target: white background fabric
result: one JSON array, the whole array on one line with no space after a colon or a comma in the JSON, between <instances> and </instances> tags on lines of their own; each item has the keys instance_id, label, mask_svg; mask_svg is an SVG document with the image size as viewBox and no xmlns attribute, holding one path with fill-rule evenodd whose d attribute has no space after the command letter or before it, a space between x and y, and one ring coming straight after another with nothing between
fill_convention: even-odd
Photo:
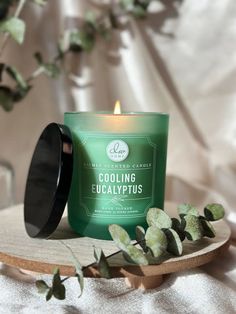
<instances>
[{"instance_id":1,"label":"white background fabric","mask_svg":"<svg viewBox=\"0 0 236 314\"><path fill-rule=\"evenodd\" d=\"M50 121L63 121L63 111L73 109L80 110L111 109L117 99L121 100L124 111L164 111L171 114L167 170L167 184L166 199L178 202L189 202L201 206L208 202L220 202L227 208L227 216L232 228L232 235L236 237L236 216L235 203L236 163L235 159L236 143L236 107L235 103L236 55L235 49L236 35L236 4L234 0L196 1L192 0L178 1L159 1L152 8L152 14L148 20L139 22L130 21L125 31L114 33L114 41L108 46L99 41L95 49L91 54L68 58L66 66L73 74L68 78L62 76L58 81L52 82L46 78L38 78L35 87L25 101L17 106L11 114L0 111L0 159L9 161L13 166L15 173L15 202L22 202L26 175L34 145L43 127ZM102 283L89 279L85 293L78 306L85 312L85 305L92 311L102 305L107 308L107 313L114 312L116 308L124 311L138 303L137 311L134 307L132 313L167 313L171 312L202 313L232 313L236 311L235 298L235 247L228 255L205 268L171 276L161 288L151 292L127 291L120 280ZM64 27L76 25L78 16L82 16L88 7L110 1L60 0L52 0L43 10L30 6L24 12L27 23L31 25L27 32L25 45L21 50L13 43L9 45L4 57L13 62L27 76L36 64L31 56L36 50L44 50L45 58L55 55L55 41ZM11 312L40 313L42 303L30 284L25 284L0 276L1 295L0 302L2 312L6 314L6 307ZM65 307L57 302L52 302L45 312L74 313L76 304L72 296ZM26 297L27 291L31 294Z\"/></svg>"}]
</instances>

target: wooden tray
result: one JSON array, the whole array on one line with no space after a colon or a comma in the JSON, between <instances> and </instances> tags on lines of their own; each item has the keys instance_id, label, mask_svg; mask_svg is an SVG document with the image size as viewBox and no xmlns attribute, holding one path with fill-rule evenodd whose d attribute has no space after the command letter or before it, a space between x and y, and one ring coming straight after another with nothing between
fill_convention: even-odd
<instances>
[{"instance_id":1,"label":"wooden tray","mask_svg":"<svg viewBox=\"0 0 236 314\"><path fill-rule=\"evenodd\" d=\"M72 231L68 225L66 217L63 218L58 228L49 240L32 239L28 237L24 229L23 216L23 205L17 205L0 211L0 261L6 264L28 270L43 273L51 274L55 267L59 267L62 275L74 275L74 268L72 259L69 251L64 244L71 248L83 266L91 265L85 271L85 276L90 277L99 277L99 273L94 265L93 246L102 248L106 256L107 256L119 251L112 241L97 240L85 237L80 238ZM225 222L223 220L213 223L216 230L216 237L212 239L205 238L194 243L185 240L184 245L184 256L171 258L158 265L138 266L131 265L123 259L122 254L118 253L108 259L113 277L126 277L126 282L133 287L151 288L159 286L163 279L163 275L199 266L210 262L229 246L230 230ZM176 205L168 202L165 207L167 212L172 216L176 216Z\"/></svg>"}]
</instances>

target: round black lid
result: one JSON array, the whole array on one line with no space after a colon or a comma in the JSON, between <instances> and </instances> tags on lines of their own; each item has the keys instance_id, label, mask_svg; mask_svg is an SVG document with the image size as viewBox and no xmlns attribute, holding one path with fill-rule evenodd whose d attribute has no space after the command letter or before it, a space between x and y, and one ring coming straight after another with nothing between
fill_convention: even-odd
<instances>
[{"instance_id":1,"label":"round black lid","mask_svg":"<svg viewBox=\"0 0 236 314\"><path fill-rule=\"evenodd\" d=\"M57 227L61 219L69 194L72 176L73 164L73 154L71 133L68 127L54 123L51 123L45 128L40 137L36 146L32 159L27 178L24 202L24 218L26 231L30 237L47 238Z\"/></svg>"}]
</instances>

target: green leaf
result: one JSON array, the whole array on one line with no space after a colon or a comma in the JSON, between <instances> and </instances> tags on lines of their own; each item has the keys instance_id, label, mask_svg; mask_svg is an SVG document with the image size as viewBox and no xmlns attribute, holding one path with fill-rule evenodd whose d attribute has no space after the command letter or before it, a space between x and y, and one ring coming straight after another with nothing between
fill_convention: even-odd
<instances>
[{"instance_id":1,"label":"green leaf","mask_svg":"<svg viewBox=\"0 0 236 314\"><path fill-rule=\"evenodd\" d=\"M46 63L42 66L44 70L44 73L48 76L52 78L57 78L60 74L60 68L54 63Z\"/></svg>"},{"instance_id":2,"label":"green leaf","mask_svg":"<svg viewBox=\"0 0 236 314\"><path fill-rule=\"evenodd\" d=\"M224 208L221 204L213 203L212 204L208 204L204 209L204 214L207 220L212 221L216 221L223 218L225 214L225 212Z\"/></svg>"},{"instance_id":3,"label":"green leaf","mask_svg":"<svg viewBox=\"0 0 236 314\"><path fill-rule=\"evenodd\" d=\"M27 83L17 69L13 66L6 66L5 69L6 71L13 80L17 83L20 88L24 89L28 89L28 85Z\"/></svg>"},{"instance_id":4,"label":"green leaf","mask_svg":"<svg viewBox=\"0 0 236 314\"><path fill-rule=\"evenodd\" d=\"M46 5L47 4L47 0L31 0L36 4L42 6Z\"/></svg>"},{"instance_id":5,"label":"green leaf","mask_svg":"<svg viewBox=\"0 0 236 314\"><path fill-rule=\"evenodd\" d=\"M129 257L132 261L133 262L137 264L145 265L149 264L145 256L141 250L131 244L131 240L127 232L121 226L114 224L110 225L109 226L109 231L111 235L112 238L118 247L124 252L129 255Z\"/></svg>"},{"instance_id":6,"label":"green leaf","mask_svg":"<svg viewBox=\"0 0 236 314\"><path fill-rule=\"evenodd\" d=\"M179 205L178 205L177 209L180 217L181 216L182 217L188 214L193 215L198 217L199 215L198 209L194 206L190 204L184 203Z\"/></svg>"},{"instance_id":7,"label":"green leaf","mask_svg":"<svg viewBox=\"0 0 236 314\"><path fill-rule=\"evenodd\" d=\"M25 22L22 20L16 17L12 17L0 23L0 31L9 33L12 37L18 44L22 44L24 40L25 30Z\"/></svg>"},{"instance_id":8,"label":"green leaf","mask_svg":"<svg viewBox=\"0 0 236 314\"><path fill-rule=\"evenodd\" d=\"M69 37L70 45L70 50L75 52L79 52L82 50L86 50L84 51L90 52L94 46L95 42L95 37L94 33L89 30L84 29L82 30L71 30L70 33L70 39Z\"/></svg>"},{"instance_id":9,"label":"green leaf","mask_svg":"<svg viewBox=\"0 0 236 314\"><path fill-rule=\"evenodd\" d=\"M216 234L216 233L213 226L212 225L205 217L200 216L199 218L203 229L203 236L209 237L210 238L214 238Z\"/></svg>"},{"instance_id":10,"label":"green leaf","mask_svg":"<svg viewBox=\"0 0 236 314\"><path fill-rule=\"evenodd\" d=\"M119 27L119 22L117 17L111 10L109 13L109 16L111 28L118 29Z\"/></svg>"},{"instance_id":11,"label":"green leaf","mask_svg":"<svg viewBox=\"0 0 236 314\"><path fill-rule=\"evenodd\" d=\"M185 234L188 240L195 241L201 239L203 236L203 231L201 223L199 217L194 216L196 215L186 214L182 219L182 224L184 228Z\"/></svg>"},{"instance_id":12,"label":"green leaf","mask_svg":"<svg viewBox=\"0 0 236 314\"><path fill-rule=\"evenodd\" d=\"M172 224L172 222L170 218L162 209L156 208L150 208L148 211L146 218L147 222L149 226L155 226L161 229L164 228L170 228Z\"/></svg>"},{"instance_id":13,"label":"green leaf","mask_svg":"<svg viewBox=\"0 0 236 314\"><path fill-rule=\"evenodd\" d=\"M86 23L90 24L90 26L91 26L95 29L97 28L96 19L96 14L92 11L87 11L85 14L85 19Z\"/></svg>"},{"instance_id":14,"label":"green leaf","mask_svg":"<svg viewBox=\"0 0 236 314\"><path fill-rule=\"evenodd\" d=\"M79 261L78 259L70 247L62 241L61 242L69 251L71 255L73 263L75 267L75 276L77 277L80 287L80 293L78 297L80 297L82 295L84 287L84 279L82 266Z\"/></svg>"},{"instance_id":15,"label":"green leaf","mask_svg":"<svg viewBox=\"0 0 236 314\"><path fill-rule=\"evenodd\" d=\"M93 49L95 42L95 38L94 34L87 32L85 31L87 30L81 31L83 30L79 31L79 35L81 47L86 51L89 52Z\"/></svg>"},{"instance_id":16,"label":"green leaf","mask_svg":"<svg viewBox=\"0 0 236 314\"><path fill-rule=\"evenodd\" d=\"M52 78L57 78L60 74L60 69L57 65L57 64L53 62L51 63L45 63L43 59L42 54L40 52L36 52L34 55L35 58L38 63L42 69L44 73L48 76Z\"/></svg>"},{"instance_id":17,"label":"green leaf","mask_svg":"<svg viewBox=\"0 0 236 314\"><path fill-rule=\"evenodd\" d=\"M139 5L146 10L148 9L148 7L150 4L152 0L138 0L138 5Z\"/></svg>"},{"instance_id":18,"label":"green leaf","mask_svg":"<svg viewBox=\"0 0 236 314\"><path fill-rule=\"evenodd\" d=\"M98 33L99 33L101 37L107 41L111 40L112 32L111 34L111 29L108 28L104 25L99 25L98 29Z\"/></svg>"},{"instance_id":19,"label":"green leaf","mask_svg":"<svg viewBox=\"0 0 236 314\"><path fill-rule=\"evenodd\" d=\"M67 33L67 37L69 34L69 38L68 38L65 36L64 35L63 41L64 47L65 45L64 49L66 49L66 40L70 41L69 42L69 50L75 52L81 52L83 50L82 47L82 46L79 33L78 30L74 29L75 30L71 30Z\"/></svg>"},{"instance_id":20,"label":"green leaf","mask_svg":"<svg viewBox=\"0 0 236 314\"><path fill-rule=\"evenodd\" d=\"M125 229L124 229L120 226L115 224L111 224L108 229L109 229L110 234L112 238L118 247L122 250L126 251L126 247L131 243L131 240L128 234Z\"/></svg>"},{"instance_id":21,"label":"green leaf","mask_svg":"<svg viewBox=\"0 0 236 314\"><path fill-rule=\"evenodd\" d=\"M0 64L0 83L2 80L3 72L5 71L6 65L7 64L1 63Z\"/></svg>"},{"instance_id":22,"label":"green leaf","mask_svg":"<svg viewBox=\"0 0 236 314\"><path fill-rule=\"evenodd\" d=\"M135 0L120 0L120 3L123 8L128 11L131 11L133 9Z\"/></svg>"},{"instance_id":23,"label":"green leaf","mask_svg":"<svg viewBox=\"0 0 236 314\"><path fill-rule=\"evenodd\" d=\"M54 297L60 300L64 300L65 298L65 286L62 284L60 274L60 270L58 269L56 269L54 273L52 285L52 289L53 295Z\"/></svg>"},{"instance_id":24,"label":"green leaf","mask_svg":"<svg viewBox=\"0 0 236 314\"><path fill-rule=\"evenodd\" d=\"M48 291L48 293L46 295L46 301L48 301L52 298L53 294L53 290L51 287Z\"/></svg>"},{"instance_id":25,"label":"green leaf","mask_svg":"<svg viewBox=\"0 0 236 314\"><path fill-rule=\"evenodd\" d=\"M36 286L38 290L38 293L43 294L47 292L50 288L45 281L41 280L37 280L36 282Z\"/></svg>"},{"instance_id":26,"label":"green leaf","mask_svg":"<svg viewBox=\"0 0 236 314\"><path fill-rule=\"evenodd\" d=\"M143 265L148 265L148 261L147 259L141 250L131 244L125 248L125 253L128 254L129 258L136 264Z\"/></svg>"},{"instance_id":27,"label":"green leaf","mask_svg":"<svg viewBox=\"0 0 236 314\"><path fill-rule=\"evenodd\" d=\"M154 257L159 257L166 251L167 247L167 239L164 233L161 229L156 226L152 226L147 229L145 237L147 247L150 249Z\"/></svg>"},{"instance_id":28,"label":"green leaf","mask_svg":"<svg viewBox=\"0 0 236 314\"><path fill-rule=\"evenodd\" d=\"M176 218L171 218L172 222L172 224L171 228L175 230L178 234L182 242L183 241L184 241L185 238L185 234L183 228L182 230L181 222Z\"/></svg>"},{"instance_id":29,"label":"green leaf","mask_svg":"<svg viewBox=\"0 0 236 314\"><path fill-rule=\"evenodd\" d=\"M40 52L36 52L35 54L34 52L34 56L38 64L41 65L43 64L43 57L41 53Z\"/></svg>"},{"instance_id":30,"label":"green leaf","mask_svg":"<svg viewBox=\"0 0 236 314\"><path fill-rule=\"evenodd\" d=\"M0 86L0 106L2 106L5 111L11 111L13 109L14 105L12 91L9 87L5 86Z\"/></svg>"},{"instance_id":31,"label":"green leaf","mask_svg":"<svg viewBox=\"0 0 236 314\"><path fill-rule=\"evenodd\" d=\"M102 249L94 247L94 256L96 260L97 266L98 264L98 269L101 277L104 278L110 279L111 277L109 266L109 265L105 256L104 251L103 253Z\"/></svg>"},{"instance_id":32,"label":"green leaf","mask_svg":"<svg viewBox=\"0 0 236 314\"><path fill-rule=\"evenodd\" d=\"M183 251L183 246L180 238L177 232L173 229L165 229L164 232L167 238L168 243L167 248L167 250L168 252L177 256L181 256Z\"/></svg>"},{"instance_id":33,"label":"green leaf","mask_svg":"<svg viewBox=\"0 0 236 314\"><path fill-rule=\"evenodd\" d=\"M0 5L0 20L2 20L6 18L8 14L9 8L11 4L12 1L4 1L2 2L1 0Z\"/></svg>"},{"instance_id":34,"label":"green leaf","mask_svg":"<svg viewBox=\"0 0 236 314\"><path fill-rule=\"evenodd\" d=\"M25 89L18 86L16 86L16 88L12 90L13 100L14 102L18 102L25 98L32 87L33 86L29 86Z\"/></svg>"},{"instance_id":35,"label":"green leaf","mask_svg":"<svg viewBox=\"0 0 236 314\"><path fill-rule=\"evenodd\" d=\"M140 5L136 5L133 7L132 14L137 18L142 18L146 17L147 13L146 9L144 8Z\"/></svg>"},{"instance_id":36,"label":"green leaf","mask_svg":"<svg viewBox=\"0 0 236 314\"><path fill-rule=\"evenodd\" d=\"M145 231L143 227L141 226L136 226L136 239L139 244L142 248L145 253L149 252L148 251L148 249L146 245L145 236Z\"/></svg>"}]
</instances>

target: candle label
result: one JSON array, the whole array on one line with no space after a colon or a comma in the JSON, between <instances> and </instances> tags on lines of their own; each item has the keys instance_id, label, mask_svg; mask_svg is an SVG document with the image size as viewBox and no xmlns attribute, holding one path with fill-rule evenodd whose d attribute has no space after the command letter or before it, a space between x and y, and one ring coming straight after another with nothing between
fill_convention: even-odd
<instances>
[{"instance_id":1,"label":"candle label","mask_svg":"<svg viewBox=\"0 0 236 314\"><path fill-rule=\"evenodd\" d=\"M156 146L148 136L113 134L115 135L99 134L84 134L78 148L79 154L79 192L80 206L84 208L87 216L108 218L117 217L123 218L134 217L144 217L148 209L154 205L154 194L156 163L157 153Z\"/></svg>"}]
</instances>

